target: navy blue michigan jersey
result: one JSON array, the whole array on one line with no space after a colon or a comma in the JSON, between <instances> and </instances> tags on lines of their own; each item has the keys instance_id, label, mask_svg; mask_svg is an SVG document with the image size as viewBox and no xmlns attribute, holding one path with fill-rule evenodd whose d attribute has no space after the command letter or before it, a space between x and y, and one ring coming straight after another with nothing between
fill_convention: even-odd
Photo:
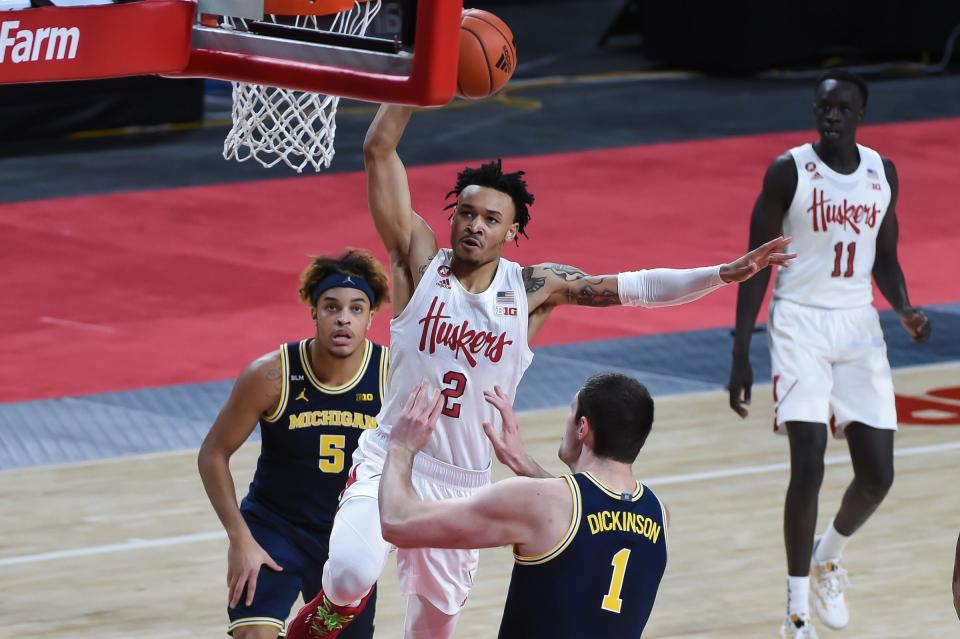
<instances>
[{"instance_id":1,"label":"navy blue michigan jersey","mask_svg":"<svg viewBox=\"0 0 960 639\"><path fill-rule=\"evenodd\" d=\"M543 638L612 639L640 637L650 615L667 560L667 545L663 506L650 489L639 483L634 493L621 493L606 486L590 472L564 476L573 495L574 509L570 526L563 540L550 552L534 557L516 556L499 635L500 639L534 639Z\"/></svg>"},{"instance_id":2,"label":"navy blue michigan jersey","mask_svg":"<svg viewBox=\"0 0 960 639\"><path fill-rule=\"evenodd\" d=\"M241 510L266 518L280 517L299 528L317 532L330 533L340 494L345 487L353 453L363 430L376 428L387 376L388 349L366 340L361 368L351 380L339 387L324 386L315 376L309 362L309 338L281 346L283 381L280 401L274 412L260 419L262 444L256 471L247 496L241 506Z\"/></svg>"}]
</instances>

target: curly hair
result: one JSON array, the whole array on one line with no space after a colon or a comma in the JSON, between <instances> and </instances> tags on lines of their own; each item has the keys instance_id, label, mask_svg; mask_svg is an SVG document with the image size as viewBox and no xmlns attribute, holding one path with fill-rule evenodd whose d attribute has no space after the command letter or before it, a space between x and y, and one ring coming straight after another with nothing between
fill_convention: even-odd
<instances>
[{"instance_id":1,"label":"curly hair","mask_svg":"<svg viewBox=\"0 0 960 639\"><path fill-rule=\"evenodd\" d=\"M337 257L323 256L313 256L310 264L301 275L301 285L299 291L299 297L306 305L311 306L311 293L314 286L330 275L335 273L362 278L368 283L373 290L376 298L372 305L373 310L378 309L382 303L389 300L389 287L388 280L384 267L369 251L362 249L347 247L342 254Z\"/></svg>"},{"instance_id":2,"label":"curly hair","mask_svg":"<svg viewBox=\"0 0 960 639\"><path fill-rule=\"evenodd\" d=\"M459 196L466 187L473 185L488 187L508 195L512 200L516 209L515 221L518 225L519 233L526 237L525 228L530 220L529 206L534 203L534 196L528 191L523 171L504 173L502 169L502 159L498 158L477 168L466 167L458 173L455 187L444 197ZM445 207L445 211L456 206L455 202Z\"/></svg>"}]
</instances>

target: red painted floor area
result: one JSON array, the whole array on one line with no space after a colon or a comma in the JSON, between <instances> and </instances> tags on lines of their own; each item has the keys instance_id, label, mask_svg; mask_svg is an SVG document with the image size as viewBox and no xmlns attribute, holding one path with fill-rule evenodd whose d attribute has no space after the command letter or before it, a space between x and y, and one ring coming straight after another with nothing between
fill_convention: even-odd
<instances>
[{"instance_id":1,"label":"red painted floor area","mask_svg":"<svg viewBox=\"0 0 960 639\"><path fill-rule=\"evenodd\" d=\"M234 377L248 360L310 330L308 311L297 302L298 275L311 254L336 252L346 245L371 247L381 259L385 257L366 211L363 174L344 173L317 177L26 202L0 206L0 235L5 246L0 274L4 303L0 311L0 401L16 401ZM736 257L745 250L748 218L766 166L779 152L812 138L808 131L506 159L507 170L525 169L537 199L527 241L507 250L507 257L525 264L546 261L569 263L595 274L650 267L714 264ZM960 253L956 249L957 150L960 146L960 119L864 127L860 140L894 159L900 172L901 259L915 304L951 302L960 299L954 274L960 271ZM544 344L732 325L736 290L732 286L690 306L655 310L569 308L556 311L536 343ZM442 201L462 163L416 167L409 171L415 206L439 232L441 246L449 239ZM375 320L374 338L386 338L388 311Z\"/></svg>"}]
</instances>

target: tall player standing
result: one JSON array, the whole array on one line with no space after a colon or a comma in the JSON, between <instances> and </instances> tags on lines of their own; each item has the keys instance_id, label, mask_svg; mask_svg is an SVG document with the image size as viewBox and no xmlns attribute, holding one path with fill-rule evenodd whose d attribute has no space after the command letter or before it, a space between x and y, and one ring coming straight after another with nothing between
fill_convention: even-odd
<instances>
[{"instance_id":1,"label":"tall player standing","mask_svg":"<svg viewBox=\"0 0 960 639\"><path fill-rule=\"evenodd\" d=\"M815 607L823 623L834 629L846 627L849 617L843 592L848 577L839 560L848 540L878 507L894 480L893 445L897 423L892 380L877 312L872 305L871 274L914 342L928 339L931 325L924 314L911 306L897 254L898 228L896 209L899 182L893 162L856 142L856 130L864 116L869 91L863 78L839 70L825 76L817 83L814 112L820 140L788 150L769 166L750 221L750 246L756 246L784 232L794 238L790 246L799 255L791 269L778 271L768 321L777 432L786 432L790 445L791 475L784 508L784 532L788 569L788 603L780 637L816 638L809 614L811 556ZM770 277L766 272L739 287L732 369L729 382L730 407L745 418L753 381L748 344ZM837 513L820 539L814 540L819 492L823 476L828 425L836 437L846 437L855 474Z\"/></svg>"},{"instance_id":2,"label":"tall player standing","mask_svg":"<svg viewBox=\"0 0 960 639\"><path fill-rule=\"evenodd\" d=\"M390 255L395 316L391 323L392 358L387 394L377 430L364 434L354 458L353 482L345 491L332 533L330 557L324 568L323 591L300 611L288 629L289 638L334 637L358 612L393 548L381 535L377 495L390 432L415 384L423 380L442 390L444 406L434 435L413 463L413 482L422 498L429 500L467 497L490 482L491 452L481 423L501 424L499 412L484 400L483 391L498 385L505 390L505 401L512 403L521 376L533 358L527 343L554 307L562 304L656 306L689 302L731 281L742 281L770 264L786 264L792 256L781 253L786 240L778 237L730 264L686 270L658 269L592 277L577 268L552 263L523 268L500 257L505 244L524 232L533 200L521 173L504 173L498 161L462 171L450 195L456 196L451 217L451 248L440 250L433 230L412 209L406 170L396 150L413 109L383 104L368 132L364 147L368 188L368 204L376 227ZM406 638L449 638L469 592L478 560L478 550L401 549L397 557L401 591L407 597Z\"/></svg>"},{"instance_id":3,"label":"tall player standing","mask_svg":"<svg viewBox=\"0 0 960 639\"><path fill-rule=\"evenodd\" d=\"M322 569L328 553L329 536L340 493L344 490L351 455L362 431L376 427L376 417L382 404L389 349L371 342L366 336L376 308L388 297L388 282L383 267L367 252L351 248L338 257L315 257L302 276L300 299L310 307L316 334L311 338L291 342L255 360L243 371L203 443L197 460L205 490L229 537L228 566L229 632L236 639L273 639L283 634L284 622L299 593L308 601L320 590ZM259 423L262 435L261 453L249 492L238 508L228 461ZM369 639L373 636L374 608L372 604L342 638Z\"/></svg>"}]
</instances>

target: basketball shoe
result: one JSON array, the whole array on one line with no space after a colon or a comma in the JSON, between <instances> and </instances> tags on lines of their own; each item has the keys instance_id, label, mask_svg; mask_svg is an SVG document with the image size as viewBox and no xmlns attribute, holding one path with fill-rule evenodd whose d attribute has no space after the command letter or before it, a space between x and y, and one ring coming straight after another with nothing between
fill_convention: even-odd
<instances>
[{"instance_id":1,"label":"basketball shoe","mask_svg":"<svg viewBox=\"0 0 960 639\"><path fill-rule=\"evenodd\" d=\"M849 614L845 598L844 591L849 585L848 573L840 564L839 558L835 558L822 562L816 561L816 549L820 541L818 537L815 542L811 570L811 578L815 609L822 622L831 629L843 629L849 624Z\"/></svg>"},{"instance_id":2,"label":"basketball shoe","mask_svg":"<svg viewBox=\"0 0 960 639\"><path fill-rule=\"evenodd\" d=\"M339 606L329 601L322 590L315 598L301 608L293 620L288 624L285 635L287 639L335 639L355 617L363 611L374 589L372 589L356 606L351 607Z\"/></svg>"},{"instance_id":3,"label":"basketball shoe","mask_svg":"<svg viewBox=\"0 0 960 639\"><path fill-rule=\"evenodd\" d=\"M785 615L783 622L780 629L780 635L781 639L819 639L816 631L811 622L809 614L805 612L803 613Z\"/></svg>"}]
</instances>

